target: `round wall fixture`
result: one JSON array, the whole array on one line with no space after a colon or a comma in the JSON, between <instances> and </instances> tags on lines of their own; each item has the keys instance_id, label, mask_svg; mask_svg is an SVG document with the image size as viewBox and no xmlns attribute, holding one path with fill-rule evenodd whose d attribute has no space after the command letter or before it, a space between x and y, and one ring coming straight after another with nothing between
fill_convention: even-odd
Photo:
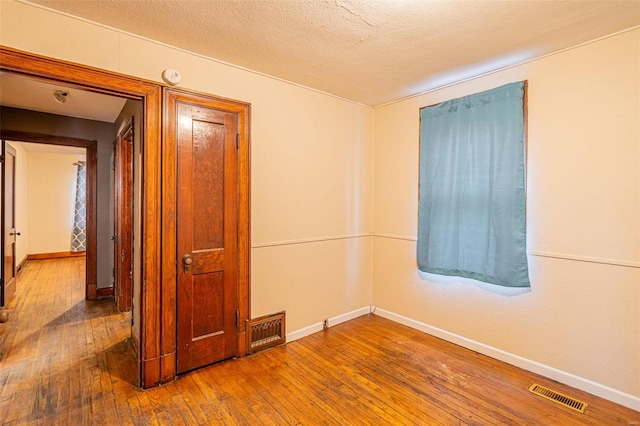
<instances>
[{"instance_id":1,"label":"round wall fixture","mask_svg":"<svg viewBox=\"0 0 640 426\"><path fill-rule=\"evenodd\" d=\"M180 83L182 78L180 72L174 69L167 69L163 71L162 76L163 80L167 83L171 85L176 85Z\"/></svg>"}]
</instances>

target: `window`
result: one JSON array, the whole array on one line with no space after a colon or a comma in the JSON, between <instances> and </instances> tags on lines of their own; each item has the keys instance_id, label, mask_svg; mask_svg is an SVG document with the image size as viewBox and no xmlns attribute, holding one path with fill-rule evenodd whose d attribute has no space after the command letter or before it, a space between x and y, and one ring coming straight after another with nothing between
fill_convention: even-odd
<instances>
[{"instance_id":1,"label":"window","mask_svg":"<svg viewBox=\"0 0 640 426\"><path fill-rule=\"evenodd\" d=\"M420 133L420 166L417 257L420 270L429 273L470 278L489 283L511 287L530 287L526 253L526 204L524 98L526 87L524 81L509 84L484 92L444 102L421 110Z\"/></svg>"}]
</instances>

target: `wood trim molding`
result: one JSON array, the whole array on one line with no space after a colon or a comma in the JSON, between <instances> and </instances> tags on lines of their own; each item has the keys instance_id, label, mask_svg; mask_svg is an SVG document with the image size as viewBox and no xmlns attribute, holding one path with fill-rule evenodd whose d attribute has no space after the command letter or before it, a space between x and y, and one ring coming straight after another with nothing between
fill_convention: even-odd
<instances>
[{"instance_id":1,"label":"wood trim molding","mask_svg":"<svg viewBox=\"0 0 640 426\"><path fill-rule=\"evenodd\" d=\"M33 254L28 254L25 260L35 260L52 259L61 258L78 257L82 257L86 256L86 252L78 252L64 251L62 252L41 253Z\"/></svg>"},{"instance_id":2,"label":"wood trim molding","mask_svg":"<svg viewBox=\"0 0 640 426\"><path fill-rule=\"evenodd\" d=\"M160 290L162 257L161 232L161 185L162 181L160 132L161 120L161 86L154 83L106 71L32 54L14 49L0 46L0 70L38 79L84 89L90 91L141 100L143 104L144 118L142 125L142 207L142 270L139 279L141 283L141 329L139 358L141 362L140 369L140 384L146 388L158 385L160 381L160 362L162 334L162 313L164 301Z\"/></svg>"},{"instance_id":3,"label":"wood trim molding","mask_svg":"<svg viewBox=\"0 0 640 426\"><path fill-rule=\"evenodd\" d=\"M246 341L246 324L251 315L250 303L251 299L250 286L250 256L251 252L250 221L251 216L250 199L250 169L250 127L251 111L250 104L243 104L242 109L239 113L239 121L238 125L239 133L239 183L239 188L238 249L241 254L239 261L238 285L239 289L239 320L240 326L238 338L238 356L243 356L247 354Z\"/></svg>"},{"instance_id":4,"label":"wood trim molding","mask_svg":"<svg viewBox=\"0 0 640 426\"><path fill-rule=\"evenodd\" d=\"M106 297L110 297L114 295L114 291L113 287L105 287L101 288L97 288L97 289L96 293L98 298Z\"/></svg>"},{"instance_id":5,"label":"wood trim molding","mask_svg":"<svg viewBox=\"0 0 640 426\"><path fill-rule=\"evenodd\" d=\"M175 106L169 92L166 88L163 92L163 115L162 138L163 144L162 167L164 171L164 180L162 188L162 204L164 213L162 223L163 246L165 250L162 268L162 295L164 300L170 301L171 308L163 312L163 322L165 326L162 330L163 338L161 370L161 381L168 381L177 375L177 273L176 267L177 263L177 201L176 176L177 164L176 147L169 146L170 141L175 141L170 135L175 134L175 123L169 120L169 109ZM173 179L166 176L173 170Z\"/></svg>"},{"instance_id":6,"label":"wood trim molding","mask_svg":"<svg viewBox=\"0 0 640 426\"><path fill-rule=\"evenodd\" d=\"M17 273L19 273L26 263L28 259L27 260L27 256L26 256L17 264L16 269Z\"/></svg>"},{"instance_id":7,"label":"wood trim molding","mask_svg":"<svg viewBox=\"0 0 640 426\"><path fill-rule=\"evenodd\" d=\"M160 363L162 332L162 308L172 309L161 297L162 262L163 256L161 230L162 211L161 186L162 182L161 161L161 86L154 85L144 96L144 121L142 125L142 199L142 237L141 284L142 288L141 299L141 325L140 348L142 356L141 376L142 386L146 388L161 384Z\"/></svg>"}]
</instances>

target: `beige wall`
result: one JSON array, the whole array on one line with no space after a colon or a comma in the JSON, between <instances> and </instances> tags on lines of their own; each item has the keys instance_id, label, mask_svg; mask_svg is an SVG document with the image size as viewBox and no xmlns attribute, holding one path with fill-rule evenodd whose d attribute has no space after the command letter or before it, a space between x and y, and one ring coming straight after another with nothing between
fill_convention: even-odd
<instances>
[{"instance_id":1,"label":"beige wall","mask_svg":"<svg viewBox=\"0 0 640 426\"><path fill-rule=\"evenodd\" d=\"M640 409L640 106L640 30L635 30L457 85L375 109L374 239L373 304L388 316L401 315L406 322L475 349L608 396ZM463 283L444 284L419 278L416 261L419 108L519 80L528 80L528 248L532 292L509 297Z\"/></svg>"},{"instance_id":2,"label":"beige wall","mask_svg":"<svg viewBox=\"0 0 640 426\"><path fill-rule=\"evenodd\" d=\"M161 72L168 67L178 69L183 75L182 87L251 103L251 229L252 235L251 300L253 317L287 309L288 330L294 331L321 324L322 320L370 306L371 263L370 236L372 228L371 194L373 109L258 74L243 70L19 2L3 1L0 25L0 44L18 49L161 82ZM276 274L271 267L274 263L282 266ZM358 264L351 263L353 258L359 258Z\"/></svg>"}]
</instances>

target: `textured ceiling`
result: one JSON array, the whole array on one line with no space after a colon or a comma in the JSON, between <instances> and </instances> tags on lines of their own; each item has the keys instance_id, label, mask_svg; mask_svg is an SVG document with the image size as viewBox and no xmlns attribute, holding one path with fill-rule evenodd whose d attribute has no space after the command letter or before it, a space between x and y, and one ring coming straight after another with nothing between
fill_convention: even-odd
<instances>
[{"instance_id":1,"label":"textured ceiling","mask_svg":"<svg viewBox=\"0 0 640 426\"><path fill-rule=\"evenodd\" d=\"M52 84L6 72L0 72L0 105L54 114L114 123L125 103L126 99ZM57 102L53 95L58 89L67 93L66 102L62 104Z\"/></svg>"},{"instance_id":2,"label":"textured ceiling","mask_svg":"<svg viewBox=\"0 0 640 426\"><path fill-rule=\"evenodd\" d=\"M35 0L31 2L184 49L366 104L377 105L537 57L636 26L640 24L640 1L440 1L418 0L220 0L200 1L178 0L91 0Z\"/></svg>"}]
</instances>

